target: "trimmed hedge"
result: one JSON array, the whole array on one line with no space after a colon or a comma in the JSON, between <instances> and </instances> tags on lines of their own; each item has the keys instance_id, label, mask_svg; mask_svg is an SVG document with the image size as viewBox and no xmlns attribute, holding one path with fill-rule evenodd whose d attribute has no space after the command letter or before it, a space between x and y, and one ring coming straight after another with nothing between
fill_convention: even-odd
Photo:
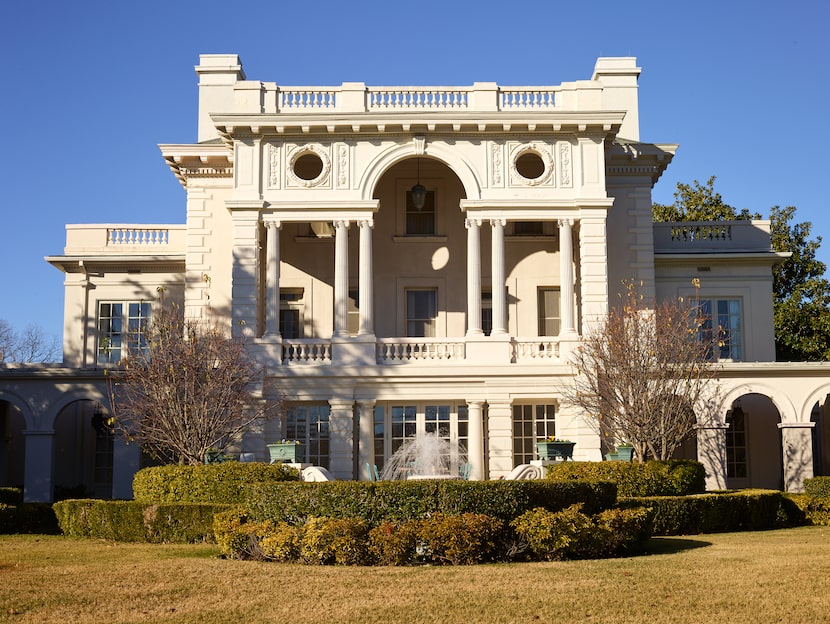
<instances>
[{"instance_id":1,"label":"trimmed hedge","mask_svg":"<svg viewBox=\"0 0 830 624\"><path fill-rule=\"evenodd\" d=\"M161 543L173 542L177 543L214 542L213 519L215 514L230 509L228 505L183 503L173 504L151 504L135 501L84 499L69 499L55 503L53 507L60 527L65 535L76 537L90 537L117 541Z\"/></svg>"},{"instance_id":2,"label":"trimmed hedge","mask_svg":"<svg viewBox=\"0 0 830 624\"><path fill-rule=\"evenodd\" d=\"M29 534L61 534L51 503L29 503L7 504L0 501L0 534L24 533Z\"/></svg>"},{"instance_id":3,"label":"trimmed hedge","mask_svg":"<svg viewBox=\"0 0 830 624\"><path fill-rule=\"evenodd\" d=\"M821 476L817 477L809 478L803 480L804 490L805 494L814 498L830 498L830 476Z\"/></svg>"},{"instance_id":4,"label":"trimmed hedge","mask_svg":"<svg viewBox=\"0 0 830 624\"><path fill-rule=\"evenodd\" d=\"M384 521L396 522L423 518L438 512L456 515L465 513L484 514L508 522L531 508L541 507L555 512L576 503L582 503L587 513L597 513L614 505L616 500L616 488L612 483L579 481L558 482L542 480L490 481L434 481L389 481L373 482L339 481L316 483L263 483L250 485L246 502L254 521L270 520L298 525L310 517L360 518L373 527Z\"/></svg>"},{"instance_id":5,"label":"trimmed hedge","mask_svg":"<svg viewBox=\"0 0 830 624\"><path fill-rule=\"evenodd\" d=\"M653 534L662 536L741 531L754 531L791 526L798 523L798 518L793 516L786 500L781 492L770 490L742 490L742 491L671 497L633 497L620 499L620 508L645 507L653 509Z\"/></svg>"},{"instance_id":6,"label":"trimmed hedge","mask_svg":"<svg viewBox=\"0 0 830 624\"><path fill-rule=\"evenodd\" d=\"M609 481L615 483L620 497L645 496L680 496L705 492L705 469L700 462L688 460L670 460L668 461L650 461L643 463L615 462L559 462L548 465L546 478L555 481L583 480L596 481Z\"/></svg>"},{"instance_id":7,"label":"trimmed hedge","mask_svg":"<svg viewBox=\"0 0 830 624\"><path fill-rule=\"evenodd\" d=\"M245 501L248 486L253 483L271 483L287 481L299 481L299 474L297 470L281 464L267 464L259 462L223 462L207 465L168 465L145 468L135 474L133 482L134 497L136 501L163 503L237 504Z\"/></svg>"},{"instance_id":8,"label":"trimmed hedge","mask_svg":"<svg viewBox=\"0 0 830 624\"><path fill-rule=\"evenodd\" d=\"M0 504L15 506L19 505L23 503L23 492L21 488L5 487L0 487Z\"/></svg>"}]
</instances>

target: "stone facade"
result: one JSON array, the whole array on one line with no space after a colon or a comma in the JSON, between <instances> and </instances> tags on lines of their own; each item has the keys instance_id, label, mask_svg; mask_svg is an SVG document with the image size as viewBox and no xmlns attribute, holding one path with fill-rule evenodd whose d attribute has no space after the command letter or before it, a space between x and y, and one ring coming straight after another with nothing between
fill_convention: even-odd
<instances>
[{"instance_id":1,"label":"stone facade","mask_svg":"<svg viewBox=\"0 0 830 624\"><path fill-rule=\"evenodd\" d=\"M247 79L237 55L200 56L197 143L159 146L164 159L187 193L184 225L68 225L65 253L46 259L66 274L64 366L8 368L0 373L0 398L6 431L0 475L7 483L23 482L29 500L50 500L57 486L83 486L101 495L130 496L129 477L141 461L136 450L89 434L90 419L107 406L104 369L113 359L112 326L150 313L161 297L180 302L189 316L217 318L245 338L264 367L263 398L285 403L284 417L246 435L235 450L266 460L266 443L284 437L303 438L312 462L343 479L366 479L407 437L434 430L468 448L471 478L500 478L534 457L535 438L554 434L576 441L576 459L601 461L600 439L581 416L560 406L561 389L571 378L568 355L591 325L604 317L626 278L639 280L650 299L690 295L692 277L701 279L700 295L735 328L736 340L723 365L724 402L685 454L706 461L711 486L800 487L802 479L827 468L823 401L830 389L830 367L774 363L771 268L781 257L770 249L769 222L652 224L651 189L673 158L677 145L640 142L637 86L640 70L633 58L598 58L591 79L544 87L510 87L478 82L469 87L368 87L361 82L332 87L290 87ZM50 456L61 446L63 421L86 433L81 473L64 482ZM729 434L729 418L739 404L745 417L743 437ZM415 205L413 186L425 187L424 205ZM775 461L761 457L770 448Z\"/></svg>"}]
</instances>

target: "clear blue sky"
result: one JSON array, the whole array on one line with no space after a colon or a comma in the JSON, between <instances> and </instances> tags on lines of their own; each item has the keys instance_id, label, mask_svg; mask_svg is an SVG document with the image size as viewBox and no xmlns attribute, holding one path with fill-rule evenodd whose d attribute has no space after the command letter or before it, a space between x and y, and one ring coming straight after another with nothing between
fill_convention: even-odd
<instances>
[{"instance_id":1,"label":"clear blue sky","mask_svg":"<svg viewBox=\"0 0 830 624\"><path fill-rule=\"evenodd\" d=\"M597 56L636 56L641 69L640 96L641 141L680 144L676 158L655 189L654 201L671 204L676 183L717 176L716 188L728 204L767 214L772 205L796 205L798 221L812 221L814 236L830 233L825 127L830 99L830 5L822 0L783 2L735 0L672 2L434 1L218 1L7 1L0 8L0 57L3 61L0 116L4 123L0 168L0 286L0 317L19 329L32 322L59 336L62 330L63 274L43 261L43 256L63 253L66 223L183 223L186 194L162 160L156 144L196 141L197 78L193 70L200 53L239 53L248 78L286 85L336 85L349 80L375 85L468 85L476 81L495 81L503 85L552 85L590 78ZM830 263L830 238L821 249L820 259Z\"/></svg>"}]
</instances>

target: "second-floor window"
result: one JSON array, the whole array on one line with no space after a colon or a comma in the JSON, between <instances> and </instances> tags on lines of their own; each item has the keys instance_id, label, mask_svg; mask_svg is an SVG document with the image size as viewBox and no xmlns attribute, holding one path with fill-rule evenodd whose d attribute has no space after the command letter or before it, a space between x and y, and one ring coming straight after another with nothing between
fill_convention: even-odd
<instances>
[{"instance_id":1,"label":"second-floor window","mask_svg":"<svg viewBox=\"0 0 830 624\"><path fill-rule=\"evenodd\" d=\"M739 361L743 359L742 340L741 303L740 299L702 299L699 303L699 312L701 319L699 334L702 341L710 345L710 357L714 360L728 360Z\"/></svg>"},{"instance_id":2,"label":"second-floor window","mask_svg":"<svg viewBox=\"0 0 830 624\"><path fill-rule=\"evenodd\" d=\"M416 209L412 201L411 192L407 190L406 195L406 236L431 236L436 234L436 212L435 191L427 191L425 203L422 209Z\"/></svg>"},{"instance_id":3,"label":"second-floor window","mask_svg":"<svg viewBox=\"0 0 830 624\"><path fill-rule=\"evenodd\" d=\"M432 337L436 336L437 314L437 289L411 289L406 291L406 336L411 337Z\"/></svg>"},{"instance_id":4,"label":"second-floor window","mask_svg":"<svg viewBox=\"0 0 830 624\"><path fill-rule=\"evenodd\" d=\"M538 291L538 336L558 336L560 331L560 288L540 288Z\"/></svg>"},{"instance_id":5,"label":"second-floor window","mask_svg":"<svg viewBox=\"0 0 830 624\"><path fill-rule=\"evenodd\" d=\"M280 294L280 300L279 327L282 338L287 339L295 339L303 337L303 289L281 289Z\"/></svg>"},{"instance_id":6,"label":"second-floor window","mask_svg":"<svg viewBox=\"0 0 830 624\"><path fill-rule=\"evenodd\" d=\"M151 304L147 302L135 301L137 302L99 302L98 309L98 330L97 363L102 364L117 363L131 351L135 350L148 351L147 333L151 316Z\"/></svg>"}]
</instances>

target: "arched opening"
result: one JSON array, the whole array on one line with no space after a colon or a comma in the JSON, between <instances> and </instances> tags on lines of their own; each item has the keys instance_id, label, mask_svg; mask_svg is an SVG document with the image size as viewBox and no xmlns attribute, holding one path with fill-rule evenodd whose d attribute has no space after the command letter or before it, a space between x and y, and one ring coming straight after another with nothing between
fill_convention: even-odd
<instances>
[{"instance_id":1,"label":"arched opening","mask_svg":"<svg viewBox=\"0 0 830 624\"><path fill-rule=\"evenodd\" d=\"M726 484L729 489L752 488L783 489L784 485L781 435L778 425L781 421L779 411L767 396L753 393L743 395L734 400L726 416L726 421L729 426L726 432Z\"/></svg>"},{"instance_id":2,"label":"arched opening","mask_svg":"<svg viewBox=\"0 0 830 624\"><path fill-rule=\"evenodd\" d=\"M822 403L816 403L813 408L811 414L811 422L815 423L812 433L813 467L814 476L826 476L830 475L830 425L829 427L830 419L828 399L830 395L826 395Z\"/></svg>"},{"instance_id":3,"label":"arched opening","mask_svg":"<svg viewBox=\"0 0 830 624\"><path fill-rule=\"evenodd\" d=\"M107 422L108 414L100 402L89 400L77 400L62 408L54 420L53 467L54 500L71 497L87 497L108 498L112 496L113 474L113 432Z\"/></svg>"},{"instance_id":4,"label":"arched opening","mask_svg":"<svg viewBox=\"0 0 830 624\"><path fill-rule=\"evenodd\" d=\"M25 450L25 440L23 432L26 427L25 419L19 407L8 401L0 401L0 486L7 487L23 488L24 482Z\"/></svg>"},{"instance_id":5,"label":"arched opening","mask_svg":"<svg viewBox=\"0 0 830 624\"><path fill-rule=\"evenodd\" d=\"M378 337L436 337L463 336L466 330L466 246L465 218L458 205L466 196L461 180L446 164L432 158L422 156L405 159L391 166L379 179L372 196L380 202L373 229L374 280L375 302L385 302L384 309L375 309L375 332ZM426 196L422 206L413 201L412 188L419 184L426 188ZM486 266L482 256L482 266Z\"/></svg>"}]
</instances>

